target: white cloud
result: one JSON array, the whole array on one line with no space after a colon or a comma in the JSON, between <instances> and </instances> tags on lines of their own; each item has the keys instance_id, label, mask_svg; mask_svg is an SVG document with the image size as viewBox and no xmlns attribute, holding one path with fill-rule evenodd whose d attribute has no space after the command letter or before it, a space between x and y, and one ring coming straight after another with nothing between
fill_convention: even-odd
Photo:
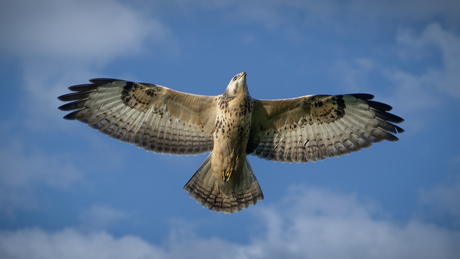
<instances>
[{"instance_id":1,"label":"white cloud","mask_svg":"<svg viewBox=\"0 0 460 259\"><path fill-rule=\"evenodd\" d=\"M289 251L293 256L311 258L454 258L456 253L460 251L455 245L460 239L460 233L439 228L413 220L404 225L398 225L379 213L373 204L363 203L351 195L342 195L320 190L295 187L280 207L276 206L268 209L262 216L268 229L267 234L268 238L255 243L253 248L260 251L264 251L263 257L275 258L284 251Z\"/></svg>"},{"instance_id":2,"label":"white cloud","mask_svg":"<svg viewBox=\"0 0 460 259\"><path fill-rule=\"evenodd\" d=\"M420 111L439 106L443 101L456 99L460 99L460 88L457 84L460 80L460 36L445 30L436 22L425 27L419 35L410 30L400 30L396 36L396 48L399 52L399 58L403 63L383 64L376 60L369 58L357 58L351 61L343 61L337 62L336 68L346 86L349 90L354 91L367 87L373 87L378 95L378 100L397 106L399 113L419 114ZM367 78L376 74L389 81L388 86L390 91L373 86ZM420 67L417 72L408 71L404 68L404 64L409 64L413 67ZM439 58L439 64L430 60Z\"/></svg>"},{"instance_id":3,"label":"white cloud","mask_svg":"<svg viewBox=\"0 0 460 259\"><path fill-rule=\"evenodd\" d=\"M81 180L80 173L70 162L70 158L60 154L46 154L36 149L29 147L30 149L26 152L23 147L11 144L0 148L0 157L3 159L1 164L2 168L1 172L2 182L11 186L27 186L36 181L44 182L48 185L61 188L67 188L72 184Z\"/></svg>"},{"instance_id":4,"label":"white cloud","mask_svg":"<svg viewBox=\"0 0 460 259\"><path fill-rule=\"evenodd\" d=\"M17 208L26 209L34 208L37 202L34 192L34 186L43 185L61 189L65 189L76 183L82 181L82 173L71 163L71 159L65 155L61 154L47 154L40 150L29 146L27 150L22 146L20 142L14 142L0 147L0 207L1 211L11 214Z\"/></svg>"},{"instance_id":5,"label":"white cloud","mask_svg":"<svg viewBox=\"0 0 460 259\"><path fill-rule=\"evenodd\" d=\"M89 208L82 210L79 214L79 218L81 225L83 229L91 230L100 229L107 229L111 225L116 222L127 218L129 216L126 212L118 210L106 205L94 205Z\"/></svg>"},{"instance_id":6,"label":"white cloud","mask_svg":"<svg viewBox=\"0 0 460 259\"><path fill-rule=\"evenodd\" d=\"M428 41L430 41L439 48L442 52L442 56L444 63L444 68L445 70L443 74L444 76L442 81L440 82L439 87L450 95L460 99L460 89L459 85L460 79L460 37L450 32L445 30L438 24L432 24L426 28L423 37Z\"/></svg>"},{"instance_id":7,"label":"white cloud","mask_svg":"<svg viewBox=\"0 0 460 259\"><path fill-rule=\"evenodd\" d=\"M410 72L398 67L382 67L384 77L394 84L393 93L387 95L381 100L390 103L394 103L404 117L411 113L410 127L406 130L414 132L424 128L430 116L435 116L435 113L425 113L420 111L428 111L433 108L442 109L446 107L440 105L460 99L460 87L457 86L460 79L460 37L454 33L443 29L438 23L434 23L427 26L418 36L409 30L400 30L397 36L397 41L401 56L405 61L412 62L414 66L422 66L421 72ZM429 61L431 59L439 59L439 64Z\"/></svg>"},{"instance_id":8,"label":"white cloud","mask_svg":"<svg viewBox=\"0 0 460 259\"><path fill-rule=\"evenodd\" d=\"M71 229L67 229L59 232L49 233L36 229L30 229L13 232L2 232L0 235L0 257L5 259L20 258L67 258L65 259L80 258L94 259L124 258L128 259L133 258L166 258L161 250L151 245L137 237L127 236L117 239L110 235L104 232L97 232L86 235Z\"/></svg>"},{"instance_id":9,"label":"white cloud","mask_svg":"<svg viewBox=\"0 0 460 259\"><path fill-rule=\"evenodd\" d=\"M440 75L438 71L432 70L428 71L424 74L418 75L413 74L401 70L389 69L384 72L385 76L394 84L394 90L393 94L389 95L388 101L391 100L391 102L398 105L398 110L401 110L407 113L417 113L424 110L438 106L441 100L439 91L437 91L438 83L440 79Z\"/></svg>"},{"instance_id":10,"label":"white cloud","mask_svg":"<svg viewBox=\"0 0 460 259\"><path fill-rule=\"evenodd\" d=\"M115 57L125 56L135 53L143 52L147 40L156 41L165 40L166 34L164 26L154 19L115 0L88 1L64 0L46 0L42 1L20 0L18 1L11 1L3 3L0 13L0 26L4 40L0 44L0 48L3 52L26 59L46 58L48 60L72 60L71 63L78 61L104 62Z\"/></svg>"},{"instance_id":11,"label":"white cloud","mask_svg":"<svg viewBox=\"0 0 460 259\"><path fill-rule=\"evenodd\" d=\"M349 62L343 61L338 61L333 69L338 72L341 81L348 91L353 92L361 92L363 88L369 88L370 86L368 79L369 77L369 73L376 69L376 62L370 59L364 58L358 58Z\"/></svg>"},{"instance_id":12,"label":"white cloud","mask_svg":"<svg viewBox=\"0 0 460 259\"><path fill-rule=\"evenodd\" d=\"M419 62L431 54L435 56L436 51L433 51L433 48L441 53L440 57L442 64L442 68L427 67L424 74L416 78L412 75L414 82L427 92L439 90L455 98L460 98L460 87L457 86L460 79L460 37L457 35L444 29L438 23L433 23L426 27L419 37L414 36L412 32L408 30L400 30L397 36L397 40L402 48L402 55L406 58L414 57ZM394 80L401 80L405 83L406 79L411 77L411 74L399 72L394 75ZM402 84L403 89L406 84ZM411 87L409 82L409 87Z\"/></svg>"},{"instance_id":13,"label":"white cloud","mask_svg":"<svg viewBox=\"0 0 460 259\"><path fill-rule=\"evenodd\" d=\"M420 196L420 200L422 204L431 208L439 215L433 215L436 216L443 215L443 217L451 217L455 219L459 224L460 222L460 171L458 174L447 178L449 179L435 188L428 190L423 191Z\"/></svg>"},{"instance_id":14,"label":"white cloud","mask_svg":"<svg viewBox=\"0 0 460 259\"><path fill-rule=\"evenodd\" d=\"M53 232L36 229L29 229L0 232L0 257L7 258L144 258L288 258L444 258L455 258L460 252L460 232L441 228L436 226L413 220L405 224L396 223L381 214L372 203L361 201L352 195L344 195L323 190L313 189L298 186L292 188L288 195L276 205L254 207L255 222L265 231L253 235L248 244L235 243L218 238L202 238L194 234L192 230L185 231L179 226L171 231L171 236L162 241L161 245L150 243L138 237L126 236L116 238L104 231L92 232L87 234L71 229Z\"/></svg>"}]
</instances>

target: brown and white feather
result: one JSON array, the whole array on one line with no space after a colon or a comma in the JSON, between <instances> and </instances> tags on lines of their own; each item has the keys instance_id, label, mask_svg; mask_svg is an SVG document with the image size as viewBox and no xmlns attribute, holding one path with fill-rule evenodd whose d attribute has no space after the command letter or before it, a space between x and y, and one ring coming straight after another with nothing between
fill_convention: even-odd
<instances>
[{"instance_id":1,"label":"brown and white feather","mask_svg":"<svg viewBox=\"0 0 460 259\"><path fill-rule=\"evenodd\" d=\"M395 141L399 139L391 133L400 133L404 130L393 124L403 122L401 118L387 112L392 109L388 105L372 101L373 96L366 94L351 94L334 96L320 95L308 96L290 99L276 100L254 100L254 110L252 116L251 134L246 153L262 158L275 161L304 163L349 154L371 146L373 142L379 142L383 140Z\"/></svg>"},{"instance_id":2,"label":"brown and white feather","mask_svg":"<svg viewBox=\"0 0 460 259\"><path fill-rule=\"evenodd\" d=\"M65 111L77 110L63 117L72 120L78 120L87 124L91 127L115 139L126 142L156 153L164 153L182 155L193 155L212 151L214 142L212 136L214 128L216 97L204 96L184 93L172 90L162 86L111 79L93 79L91 84L78 85L69 87L69 89L77 92L58 97L62 101L72 101L58 108Z\"/></svg>"},{"instance_id":3,"label":"brown and white feather","mask_svg":"<svg viewBox=\"0 0 460 259\"><path fill-rule=\"evenodd\" d=\"M193 155L208 152L212 152L184 187L191 197L211 210L230 213L239 211L264 199L263 193L248 161L246 155L250 154L273 161L304 163L349 154L371 146L373 143L385 140L394 141L399 139L393 135L405 131L393 123L401 123L403 119L390 113L391 106L371 100L374 96L367 94L331 95L312 95L289 99L275 100L254 100L249 94L246 82L246 72L242 72L233 77L224 93L218 96L204 96L179 92L159 85L133 82L113 79L92 79L90 84L76 85L68 88L75 93L63 95L57 98L68 103L58 107L63 111L73 111L63 118L83 122L112 138L135 145L148 151L180 155Z\"/></svg>"}]
</instances>

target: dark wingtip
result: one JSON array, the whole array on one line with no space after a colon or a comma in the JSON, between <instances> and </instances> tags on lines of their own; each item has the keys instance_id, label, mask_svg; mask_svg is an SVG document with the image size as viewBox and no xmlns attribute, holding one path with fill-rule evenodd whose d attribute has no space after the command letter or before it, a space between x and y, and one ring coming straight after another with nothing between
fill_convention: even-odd
<instances>
[{"instance_id":1,"label":"dark wingtip","mask_svg":"<svg viewBox=\"0 0 460 259\"><path fill-rule=\"evenodd\" d=\"M86 99L90 96L90 94L94 92L95 91L83 91L85 92L72 93L59 96L58 99L62 101L72 101Z\"/></svg>"},{"instance_id":2,"label":"dark wingtip","mask_svg":"<svg viewBox=\"0 0 460 259\"><path fill-rule=\"evenodd\" d=\"M68 114L67 115L63 117L63 119L70 120L76 120L78 116L78 112L81 110L77 110L73 112Z\"/></svg>"},{"instance_id":3,"label":"dark wingtip","mask_svg":"<svg viewBox=\"0 0 460 259\"><path fill-rule=\"evenodd\" d=\"M393 107L387 104L370 100L374 98L374 95L362 93L358 93L356 94L350 94L359 99L365 100L369 106L371 110L375 112L377 118L385 122L383 125L379 125L386 131L399 134L405 132L405 130L389 122L400 123L404 122L404 119L387 111L392 111ZM392 141L396 141L400 140L395 136L389 133L390 136L386 140Z\"/></svg>"},{"instance_id":4,"label":"dark wingtip","mask_svg":"<svg viewBox=\"0 0 460 259\"><path fill-rule=\"evenodd\" d=\"M395 126L397 133L400 133L398 134L405 132L405 130L400 127L399 127L395 125Z\"/></svg>"},{"instance_id":5,"label":"dark wingtip","mask_svg":"<svg viewBox=\"0 0 460 259\"><path fill-rule=\"evenodd\" d=\"M69 120L76 120L83 109L90 95L96 91L98 87L105 84L109 84L118 81L125 81L123 80L107 78L96 78L88 80L92 83L90 84L84 84L74 85L67 88L75 93L64 94L56 98L59 100L65 102L74 101L63 105L57 108L63 111L76 110L63 117L64 119Z\"/></svg>"},{"instance_id":6,"label":"dark wingtip","mask_svg":"<svg viewBox=\"0 0 460 259\"><path fill-rule=\"evenodd\" d=\"M109 78L94 78L89 80L90 82L99 86L100 85L111 83L117 81L126 81L124 80Z\"/></svg>"},{"instance_id":7,"label":"dark wingtip","mask_svg":"<svg viewBox=\"0 0 460 259\"><path fill-rule=\"evenodd\" d=\"M385 139L392 142L400 141L399 140L399 138L395 136L390 134L392 136L388 138Z\"/></svg>"},{"instance_id":8,"label":"dark wingtip","mask_svg":"<svg viewBox=\"0 0 460 259\"><path fill-rule=\"evenodd\" d=\"M356 93L354 94L350 94L353 96L359 99L362 99L368 101L366 100L370 100L374 98L374 95L365 93Z\"/></svg>"},{"instance_id":9,"label":"dark wingtip","mask_svg":"<svg viewBox=\"0 0 460 259\"><path fill-rule=\"evenodd\" d=\"M66 111L65 107L66 105L67 104L63 105L62 105L57 108L62 111Z\"/></svg>"},{"instance_id":10,"label":"dark wingtip","mask_svg":"<svg viewBox=\"0 0 460 259\"><path fill-rule=\"evenodd\" d=\"M389 105L384 103L373 101L368 100L367 103L368 103L370 107L383 111L391 111L393 108Z\"/></svg>"},{"instance_id":11,"label":"dark wingtip","mask_svg":"<svg viewBox=\"0 0 460 259\"><path fill-rule=\"evenodd\" d=\"M80 85L76 85L68 87L69 90L74 91L82 92L85 91L89 91L93 90L97 88L97 85L91 84L78 84Z\"/></svg>"},{"instance_id":12,"label":"dark wingtip","mask_svg":"<svg viewBox=\"0 0 460 259\"><path fill-rule=\"evenodd\" d=\"M60 110L65 111L70 111L83 108L86 103L86 101L89 99L81 99L83 100L74 101L76 102L67 103L57 108Z\"/></svg>"}]
</instances>

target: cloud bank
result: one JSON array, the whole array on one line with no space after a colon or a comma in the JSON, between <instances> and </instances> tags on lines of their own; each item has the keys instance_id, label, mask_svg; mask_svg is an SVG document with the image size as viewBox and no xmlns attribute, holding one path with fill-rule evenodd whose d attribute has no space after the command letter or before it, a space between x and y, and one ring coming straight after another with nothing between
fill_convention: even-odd
<instances>
[{"instance_id":1,"label":"cloud bank","mask_svg":"<svg viewBox=\"0 0 460 259\"><path fill-rule=\"evenodd\" d=\"M128 235L117 237L102 230L87 233L71 228L51 232L37 228L0 232L0 258L96 258L100 259L109 258L213 258L336 258L422 258L456 258L460 252L460 232L446 229L419 221L412 220L404 224L394 222L378 209L374 203L361 201L353 195L345 195L325 190L294 186L283 200L271 206L261 206L255 209L255 231L252 235L251 241L247 244L234 243L218 237L203 238L196 235L192 229L185 229L176 226L171 229L171 233L162 244L151 243L139 237ZM111 215L121 216L118 212L105 208L93 207L85 214Z\"/></svg>"},{"instance_id":2,"label":"cloud bank","mask_svg":"<svg viewBox=\"0 0 460 259\"><path fill-rule=\"evenodd\" d=\"M165 29L161 23L138 10L132 8L118 1L110 0L95 1L53 0L36 1L20 0L2 4L1 17L1 30L6 40L0 43L0 49L6 53L27 59L42 58L60 60L72 59L72 62L80 61L89 62L101 61L105 62L116 57L132 55L144 51L147 40L160 41L165 38Z\"/></svg>"}]
</instances>

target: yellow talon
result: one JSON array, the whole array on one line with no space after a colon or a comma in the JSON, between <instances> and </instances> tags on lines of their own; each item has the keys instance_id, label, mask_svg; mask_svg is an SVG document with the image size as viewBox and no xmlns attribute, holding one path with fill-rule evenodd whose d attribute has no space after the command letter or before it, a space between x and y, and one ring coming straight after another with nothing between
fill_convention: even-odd
<instances>
[{"instance_id":1,"label":"yellow talon","mask_svg":"<svg viewBox=\"0 0 460 259\"><path fill-rule=\"evenodd\" d=\"M222 179L227 183L230 179L232 173L232 169L228 170L230 171L225 172L225 170L222 171Z\"/></svg>"}]
</instances>

